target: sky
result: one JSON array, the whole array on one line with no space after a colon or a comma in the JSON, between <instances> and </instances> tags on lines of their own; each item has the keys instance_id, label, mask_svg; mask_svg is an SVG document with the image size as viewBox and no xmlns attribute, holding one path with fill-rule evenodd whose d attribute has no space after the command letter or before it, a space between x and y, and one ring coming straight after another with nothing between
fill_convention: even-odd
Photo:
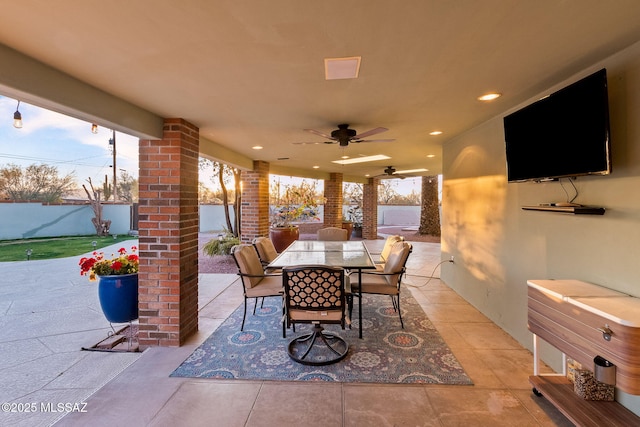
<instances>
[{"instance_id":1,"label":"sky","mask_svg":"<svg viewBox=\"0 0 640 427\"><path fill-rule=\"evenodd\" d=\"M9 164L14 164L24 167L33 164L48 164L57 168L59 177L73 172L78 185L85 184L90 177L94 183L102 183L106 173L111 183L113 158L109 143L112 133L111 129L99 127L97 135L91 132L91 124L77 119L21 102L19 108L24 126L20 129L13 128L13 116L17 106L17 100L0 95L0 168ZM134 178L138 178L138 138L116 131L116 167L119 177L121 168Z\"/></svg>"},{"instance_id":2,"label":"sky","mask_svg":"<svg viewBox=\"0 0 640 427\"><path fill-rule=\"evenodd\" d=\"M72 172L79 187L87 181L90 177L94 184L103 182L106 174L112 183L113 169L113 157L109 142L113 130L99 126L97 135L91 132L91 123L80 120L26 103L20 102L19 110L22 115L23 126L20 130L13 127L13 116L19 101L0 95L0 168L12 164L24 167L34 164L45 164L57 167L59 176L65 176ZM138 178L138 138L116 131L116 159L117 177L123 169L132 177ZM399 194L408 195L413 190L420 192L421 178L393 179L393 187ZM210 174L206 175L201 171L200 180L209 187L215 187Z\"/></svg>"}]
</instances>

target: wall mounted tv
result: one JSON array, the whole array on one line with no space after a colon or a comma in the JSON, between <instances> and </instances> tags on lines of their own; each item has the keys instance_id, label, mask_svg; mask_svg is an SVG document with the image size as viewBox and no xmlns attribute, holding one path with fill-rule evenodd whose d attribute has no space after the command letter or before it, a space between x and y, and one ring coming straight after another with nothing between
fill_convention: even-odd
<instances>
[{"instance_id":1,"label":"wall mounted tv","mask_svg":"<svg viewBox=\"0 0 640 427\"><path fill-rule=\"evenodd\" d=\"M611 173L610 152L610 130L606 68L574 83L511 114L504 117L507 169L507 178L509 182L540 181L587 175L605 175Z\"/></svg>"}]
</instances>

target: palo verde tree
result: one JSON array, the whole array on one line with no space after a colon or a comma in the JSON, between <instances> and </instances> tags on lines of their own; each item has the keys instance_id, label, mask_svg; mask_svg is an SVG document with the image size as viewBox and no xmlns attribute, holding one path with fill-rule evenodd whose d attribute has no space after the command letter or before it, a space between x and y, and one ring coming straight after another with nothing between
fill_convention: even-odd
<instances>
[{"instance_id":1,"label":"palo verde tree","mask_svg":"<svg viewBox=\"0 0 640 427\"><path fill-rule=\"evenodd\" d=\"M53 203L61 201L62 197L72 192L76 187L75 178L72 172L63 177L59 176L57 168L53 166L42 164L33 164L24 168L14 164L8 164L0 169L0 192L5 198L15 201L37 201Z\"/></svg>"},{"instance_id":2,"label":"palo verde tree","mask_svg":"<svg viewBox=\"0 0 640 427\"><path fill-rule=\"evenodd\" d=\"M224 208L225 217L227 228L232 235L236 237L240 235L240 216L238 207L240 206L240 171L236 169L223 164L224 163L216 162L208 159L200 158L199 165L201 170L205 170L209 169L213 171L214 177L220 187L222 192L221 196ZM231 198L228 185L234 182L233 197L233 203L235 215L235 220L232 225L229 209L230 205L229 201Z\"/></svg>"}]
</instances>

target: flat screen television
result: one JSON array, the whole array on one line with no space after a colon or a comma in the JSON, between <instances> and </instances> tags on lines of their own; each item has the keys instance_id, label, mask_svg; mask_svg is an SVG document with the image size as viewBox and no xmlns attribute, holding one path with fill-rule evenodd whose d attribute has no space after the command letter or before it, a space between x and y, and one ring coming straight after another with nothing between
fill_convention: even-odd
<instances>
[{"instance_id":1,"label":"flat screen television","mask_svg":"<svg viewBox=\"0 0 640 427\"><path fill-rule=\"evenodd\" d=\"M603 69L504 117L504 125L508 182L541 181L588 175L605 175L611 173L610 150L610 132L606 68Z\"/></svg>"}]
</instances>

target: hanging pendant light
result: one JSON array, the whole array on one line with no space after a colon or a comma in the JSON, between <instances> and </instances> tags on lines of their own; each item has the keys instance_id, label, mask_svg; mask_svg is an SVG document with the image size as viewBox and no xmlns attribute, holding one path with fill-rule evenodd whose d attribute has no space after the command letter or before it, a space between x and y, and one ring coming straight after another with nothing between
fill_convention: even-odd
<instances>
[{"instance_id":1,"label":"hanging pendant light","mask_svg":"<svg viewBox=\"0 0 640 427\"><path fill-rule=\"evenodd\" d=\"M21 114L19 111L20 100L18 103L16 111L14 114L14 119L13 126L18 129L23 127L22 118Z\"/></svg>"}]
</instances>

